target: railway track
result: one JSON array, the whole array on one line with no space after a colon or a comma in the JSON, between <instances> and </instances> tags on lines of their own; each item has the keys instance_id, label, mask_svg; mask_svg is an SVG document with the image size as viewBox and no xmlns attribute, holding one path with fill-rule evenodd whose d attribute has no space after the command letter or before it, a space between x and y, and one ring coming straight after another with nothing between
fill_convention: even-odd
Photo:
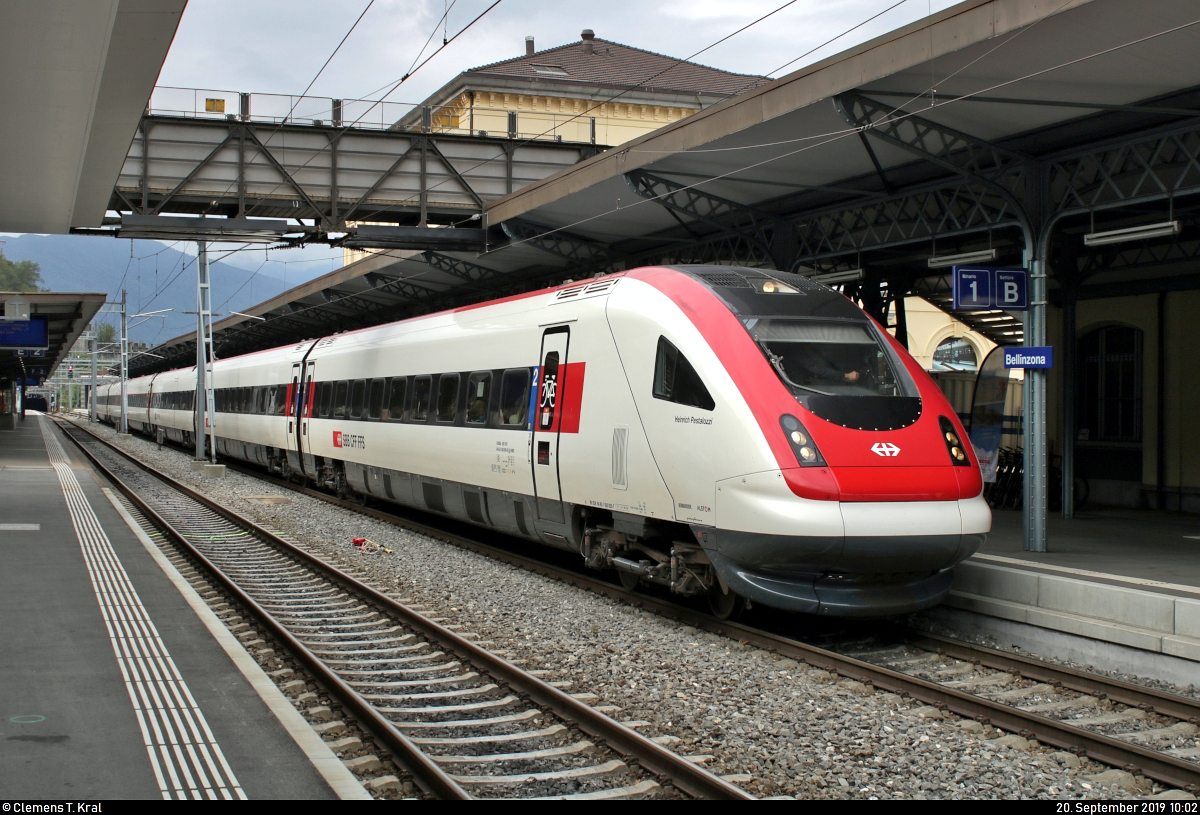
<instances>
[{"instance_id":1,"label":"railway track","mask_svg":"<svg viewBox=\"0 0 1200 815\"><path fill-rule=\"evenodd\" d=\"M171 542L212 576L380 742L426 794L439 799L564 797L577 799L678 798L748 799L752 796L587 705L562 689L526 672L470 640L303 551L285 539L193 491L72 423L59 423L65 434Z\"/></svg>"},{"instance_id":2,"label":"railway track","mask_svg":"<svg viewBox=\"0 0 1200 815\"><path fill-rule=\"evenodd\" d=\"M1200 793L1200 748L1172 749L1172 742L1195 736L1200 724L1200 701L982 646L899 627L887 628L861 641L840 644L835 650L805 643L782 634L730 621L720 621L705 613L653 595L629 591L595 577L518 554L459 533L338 498L279 479L252 468L230 465L232 469L279 486L509 563L617 599L679 621L787 657L883 691L897 693L938 709L1122 769L1138 772L1158 782Z\"/></svg>"}]
</instances>

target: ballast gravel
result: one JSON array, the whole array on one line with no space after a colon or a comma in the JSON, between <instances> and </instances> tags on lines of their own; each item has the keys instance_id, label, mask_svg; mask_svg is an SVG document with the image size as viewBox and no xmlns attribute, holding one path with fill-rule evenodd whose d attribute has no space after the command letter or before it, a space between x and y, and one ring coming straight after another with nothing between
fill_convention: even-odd
<instances>
[{"instance_id":1,"label":"ballast gravel","mask_svg":"<svg viewBox=\"0 0 1200 815\"><path fill-rule=\"evenodd\" d=\"M119 440L110 427L91 425L93 431L150 464L284 536L384 592L410 603L445 625L451 625L550 681L571 683L567 692L596 694L590 704L617 706L615 717L758 796L847 799L1132 798L1162 793L1165 788L1148 780L863 685L624 604L231 471L222 479L209 480L190 470L190 455L137 436ZM393 553L362 554L351 544L353 537L366 537ZM270 504L245 499L265 495L285 495L289 502Z\"/></svg>"}]
</instances>

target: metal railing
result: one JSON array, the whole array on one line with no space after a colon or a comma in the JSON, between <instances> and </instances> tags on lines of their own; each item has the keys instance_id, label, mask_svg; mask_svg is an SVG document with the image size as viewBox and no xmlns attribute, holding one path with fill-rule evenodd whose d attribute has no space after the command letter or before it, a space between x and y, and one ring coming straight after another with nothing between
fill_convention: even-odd
<instances>
[{"instance_id":1,"label":"metal railing","mask_svg":"<svg viewBox=\"0 0 1200 815\"><path fill-rule=\"evenodd\" d=\"M596 117L585 107L579 110L551 110L553 106L564 107L561 101L529 96L531 108L518 110L473 105L422 106L417 103L243 92L214 89L155 86L146 114L211 120L335 127L351 126L358 129L460 134L471 136L584 143L597 143ZM571 107L587 105L583 99Z\"/></svg>"}]
</instances>

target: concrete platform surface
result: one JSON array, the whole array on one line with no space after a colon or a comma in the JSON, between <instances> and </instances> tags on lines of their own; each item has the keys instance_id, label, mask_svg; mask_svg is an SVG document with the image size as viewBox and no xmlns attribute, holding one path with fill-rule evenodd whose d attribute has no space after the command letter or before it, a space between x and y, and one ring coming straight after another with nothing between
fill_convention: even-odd
<instances>
[{"instance_id":1,"label":"concrete platform surface","mask_svg":"<svg viewBox=\"0 0 1200 815\"><path fill-rule=\"evenodd\" d=\"M84 459L54 430L42 431L49 420L32 414L0 434L0 654L0 799L241 798L336 799L329 780L315 767L311 742L292 720L287 726L271 711L269 691L254 687L251 668L239 667L184 596L190 587L173 584L165 558L156 558L123 519Z\"/></svg>"},{"instance_id":2,"label":"concrete platform surface","mask_svg":"<svg viewBox=\"0 0 1200 815\"><path fill-rule=\"evenodd\" d=\"M1139 651L1200 663L1200 518L1176 513L1123 510L1098 510L1082 513L1072 521L1053 516L1048 523L1048 553L1023 551L1020 512L995 512L991 536L981 551L956 568L953 587L945 606L972 613L1035 626L1072 636L1120 646L1126 658Z\"/></svg>"},{"instance_id":3,"label":"concrete platform surface","mask_svg":"<svg viewBox=\"0 0 1200 815\"><path fill-rule=\"evenodd\" d=\"M993 532L982 550L983 554L1016 558L1034 564L1045 564L1200 588L1200 516L1160 511L1111 509L1083 511L1074 519L1067 520L1056 514L1049 516L1047 526L1048 552L1036 553L1023 551L1020 511L993 511Z\"/></svg>"}]
</instances>

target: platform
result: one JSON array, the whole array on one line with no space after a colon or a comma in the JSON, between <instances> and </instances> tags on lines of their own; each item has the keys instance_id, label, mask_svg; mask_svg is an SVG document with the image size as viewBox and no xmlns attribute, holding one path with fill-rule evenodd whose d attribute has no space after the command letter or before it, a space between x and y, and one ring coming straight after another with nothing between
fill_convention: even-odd
<instances>
[{"instance_id":1,"label":"platform","mask_svg":"<svg viewBox=\"0 0 1200 815\"><path fill-rule=\"evenodd\" d=\"M1083 511L1072 521L1053 516L1048 523L1049 552L1040 553L1023 551L1020 512L1002 511L994 512L993 531L981 552L957 567L948 607L1171 658L1200 662L1200 517L1179 513L1112 509ZM1081 656L1098 656L1100 649L1072 647ZM1200 668L1183 668L1194 674L1189 684L1199 684Z\"/></svg>"},{"instance_id":2,"label":"platform","mask_svg":"<svg viewBox=\"0 0 1200 815\"><path fill-rule=\"evenodd\" d=\"M44 418L32 413L0 436L0 654L0 800L66 799L261 798L326 799L366 796L365 792L161 554L131 528L85 460Z\"/></svg>"}]
</instances>

